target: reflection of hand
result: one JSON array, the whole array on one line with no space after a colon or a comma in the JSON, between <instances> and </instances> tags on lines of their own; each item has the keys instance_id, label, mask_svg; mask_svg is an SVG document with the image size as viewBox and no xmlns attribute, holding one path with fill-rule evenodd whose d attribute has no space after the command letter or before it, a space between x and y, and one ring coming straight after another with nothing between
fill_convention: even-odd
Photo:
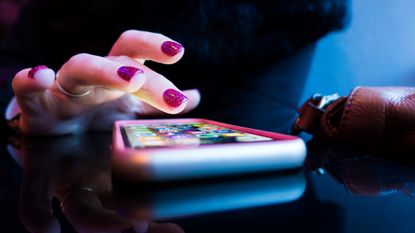
<instances>
[{"instance_id":1,"label":"reflection of hand","mask_svg":"<svg viewBox=\"0 0 415 233\"><path fill-rule=\"evenodd\" d=\"M397 192L401 192L415 197L415 171L407 166L413 166L413 160L411 163L407 162L403 165L384 158L386 155L382 153L382 159L378 153L367 150L363 150L355 148L351 148L340 144L335 144L322 140L314 139L308 143L309 154L308 159L309 165L313 164L313 168L323 169L326 171L339 182L343 184L349 191L357 195L367 195L372 196L385 195ZM389 158L398 157L406 156L402 154L394 154Z\"/></svg>"},{"instance_id":2,"label":"reflection of hand","mask_svg":"<svg viewBox=\"0 0 415 233\"><path fill-rule=\"evenodd\" d=\"M52 212L52 200L55 195L59 201L63 201L63 213L77 232L124 232L127 228L128 232L161 232L172 233L183 232L178 225L149 223L146 219L135 219L121 216L116 212L110 209L112 192L111 173L111 166L109 154L109 150L106 145L110 144L110 135L97 135L48 138L23 138L18 152L23 161L24 173L21 189L21 197L19 205L19 215L24 226L31 232L59 232L59 224Z\"/></svg>"},{"instance_id":3,"label":"reflection of hand","mask_svg":"<svg viewBox=\"0 0 415 233\"><path fill-rule=\"evenodd\" d=\"M110 130L115 119L131 119L137 116L161 115L163 112L171 114L190 111L197 106L201 96L197 90L180 91L167 79L144 65L145 59L165 64L172 64L180 60L184 53L183 47L179 44L160 34L132 30L123 33L115 43L107 58L86 54L79 54L72 57L64 64L56 75L52 70L44 66L38 66L31 69L25 69L17 73L13 81L13 87L21 112L19 127L25 134L62 134L94 130Z\"/></svg>"}]
</instances>

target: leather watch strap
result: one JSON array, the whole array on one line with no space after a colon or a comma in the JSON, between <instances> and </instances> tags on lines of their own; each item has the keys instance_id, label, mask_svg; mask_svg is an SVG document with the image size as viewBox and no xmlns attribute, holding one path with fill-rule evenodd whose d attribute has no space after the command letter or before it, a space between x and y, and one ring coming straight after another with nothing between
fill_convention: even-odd
<instances>
[{"instance_id":1,"label":"leather watch strap","mask_svg":"<svg viewBox=\"0 0 415 233\"><path fill-rule=\"evenodd\" d=\"M309 98L298 110L298 115L295 121L292 126L291 131L292 134L298 134L304 131L311 134L315 133L319 128L321 119L323 114L329 105L336 101L340 98L344 98L346 97L341 97L337 94L328 95L324 96L320 94L316 94Z\"/></svg>"}]
</instances>

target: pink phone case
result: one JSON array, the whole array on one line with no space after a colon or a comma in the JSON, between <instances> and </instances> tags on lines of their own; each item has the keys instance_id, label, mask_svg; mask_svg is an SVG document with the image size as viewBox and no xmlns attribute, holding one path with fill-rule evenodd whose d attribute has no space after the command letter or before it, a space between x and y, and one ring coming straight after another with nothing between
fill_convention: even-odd
<instances>
[{"instance_id":1,"label":"pink phone case","mask_svg":"<svg viewBox=\"0 0 415 233\"><path fill-rule=\"evenodd\" d=\"M114 172L123 178L129 180L144 180L163 181L176 180L243 173L264 171L288 169L299 167L303 164L306 152L305 144L301 139L297 137L227 124L204 119L189 118L185 119L136 120L124 121L118 121L114 123L113 138L113 158ZM169 123L193 123L196 122L204 123L266 137L272 138L277 140L262 142L238 143L232 143L183 147L149 148L138 149L130 148L125 146L121 130L122 125Z\"/></svg>"}]
</instances>

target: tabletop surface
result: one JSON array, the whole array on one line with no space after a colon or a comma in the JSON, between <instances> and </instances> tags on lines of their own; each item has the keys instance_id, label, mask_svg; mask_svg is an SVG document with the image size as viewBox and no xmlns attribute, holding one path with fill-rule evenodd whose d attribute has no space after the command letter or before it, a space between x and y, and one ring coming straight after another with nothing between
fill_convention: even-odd
<instances>
[{"instance_id":1,"label":"tabletop surface","mask_svg":"<svg viewBox=\"0 0 415 233\"><path fill-rule=\"evenodd\" d=\"M110 149L111 134L94 134L81 136L2 139L0 155L0 228L3 233L36 232L72 232L146 232L185 233L198 232L339 232L345 233L368 232L415 232L415 167L408 155L397 154L383 155L314 140L308 143L308 154L304 167L297 170L198 180L187 182L156 184L127 182L112 174ZM64 200L65 206L59 205Z\"/></svg>"}]
</instances>

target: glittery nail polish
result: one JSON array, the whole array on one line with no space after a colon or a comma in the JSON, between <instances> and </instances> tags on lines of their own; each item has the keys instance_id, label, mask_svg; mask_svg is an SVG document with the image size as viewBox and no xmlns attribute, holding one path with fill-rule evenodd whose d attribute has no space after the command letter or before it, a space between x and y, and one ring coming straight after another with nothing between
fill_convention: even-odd
<instances>
[{"instance_id":1,"label":"glittery nail polish","mask_svg":"<svg viewBox=\"0 0 415 233\"><path fill-rule=\"evenodd\" d=\"M135 67L127 66L122 66L117 70L117 74L123 79L127 81L130 81L135 74L138 73L143 73L145 72L141 69Z\"/></svg>"},{"instance_id":2,"label":"glittery nail polish","mask_svg":"<svg viewBox=\"0 0 415 233\"><path fill-rule=\"evenodd\" d=\"M48 67L44 65L40 65L32 67L28 73L28 77L33 79L35 78L34 76L36 72L42 69L48 69Z\"/></svg>"},{"instance_id":3,"label":"glittery nail polish","mask_svg":"<svg viewBox=\"0 0 415 233\"><path fill-rule=\"evenodd\" d=\"M170 56L174 56L184 50L184 47L180 44L176 42L170 41L166 41L161 45L161 49L166 55Z\"/></svg>"},{"instance_id":4,"label":"glittery nail polish","mask_svg":"<svg viewBox=\"0 0 415 233\"><path fill-rule=\"evenodd\" d=\"M165 101L169 106L174 107L178 107L185 102L189 101L188 100L188 98L184 95L179 92L179 91L172 89L168 89L163 93L163 97Z\"/></svg>"}]
</instances>

